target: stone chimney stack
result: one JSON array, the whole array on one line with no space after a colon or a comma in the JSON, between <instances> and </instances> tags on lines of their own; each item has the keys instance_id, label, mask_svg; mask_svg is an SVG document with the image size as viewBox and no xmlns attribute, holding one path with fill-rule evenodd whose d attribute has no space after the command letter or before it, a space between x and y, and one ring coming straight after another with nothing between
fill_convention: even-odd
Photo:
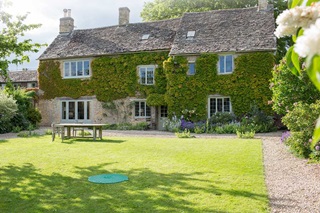
<instances>
[{"instance_id":1,"label":"stone chimney stack","mask_svg":"<svg viewBox=\"0 0 320 213\"><path fill-rule=\"evenodd\" d=\"M58 33L62 34L65 33L69 33L73 31L74 29L74 20L71 16L71 9L65 9L63 10L64 14L64 17L62 18L60 18L60 32Z\"/></svg>"},{"instance_id":2,"label":"stone chimney stack","mask_svg":"<svg viewBox=\"0 0 320 213\"><path fill-rule=\"evenodd\" d=\"M264 11L268 10L268 0L258 0L258 11Z\"/></svg>"},{"instance_id":3,"label":"stone chimney stack","mask_svg":"<svg viewBox=\"0 0 320 213\"><path fill-rule=\"evenodd\" d=\"M119 25L125 25L129 24L129 21L130 11L128 7L123 7L119 8Z\"/></svg>"}]
</instances>

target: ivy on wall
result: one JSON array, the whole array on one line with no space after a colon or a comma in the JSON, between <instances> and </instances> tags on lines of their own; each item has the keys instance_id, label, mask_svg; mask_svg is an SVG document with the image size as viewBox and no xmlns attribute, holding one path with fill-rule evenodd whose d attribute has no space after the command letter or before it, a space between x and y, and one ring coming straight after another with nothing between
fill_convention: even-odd
<instances>
[{"instance_id":1,"label":"ivy on wall","mask_svg":"<svg viewBox=\"0 0 320 213\"><path fill-rule=\"evenodd\" d=\"M188 63L187 58L182 56L168 57L168 52L160 52L156 53L142 53L113 56L100 57L93 60L91 64L92 74L91 78L85 79L61 79L60 63L55 61L41 61L39 68L39 79L40 87L44 92L43 99L52 99L56 97L70 97L75 99L84 96L89 96L96 95L97 99L102 102L106 102L128 97L147 98L147 103L151 106L167 105L169 114L180 116L185 109L191 110L195 110L192 120L199 120L207 118L207 110L208 96L216 94L224 96L230 96L232 105L233 112L237 115L245 114L253 103L257 104L261 109L267 112L271 112L271 106L267 106L268 100L271 100L271 92L269 89L269 80L272 76L271 72L274 62L274 56L270 53L248 53L240 55L235 59L235 69L232 74L224 75L218 75L217 70L218 56L214 54L203 54L197 58L195 66L196 71L195 75L187 75L188 67ZM137 66L156 64L157 66L155 73L155 85L143 85L139 84Z\"/></svg>"},{"instance_id":2,"label":"ivy on wall","mask_svg":"<svg viewBox=\"0 0 320 213\"><path fill-rule=\"evenodd\" d=\"M174 114L178 116L182 115L182 111L186 109L191 110L195 110L195 114L193 120L200 120L206 118L207 114L207 110L208 96L218 94L224 96L230 96L232 105L233 112L237 115L242 115L247 112L252 104L257 104L261 110L271 113L271 106L267 106L268 100L271 100L271 92L269 89L269 80L272 77L271 72L274 62L274 56L270 53L246 53L238 56L235 60L235 69L232 74L224 75L218 75L217 68L218 56L213 54L202 54L196 61L196 74L192 76L187 76L188 66L188 60L184 57L178 57L170 58L164 62L164 66L167 78L167 91L165 98L168 105L169 116Z\"/></svg>"}]
</instances>

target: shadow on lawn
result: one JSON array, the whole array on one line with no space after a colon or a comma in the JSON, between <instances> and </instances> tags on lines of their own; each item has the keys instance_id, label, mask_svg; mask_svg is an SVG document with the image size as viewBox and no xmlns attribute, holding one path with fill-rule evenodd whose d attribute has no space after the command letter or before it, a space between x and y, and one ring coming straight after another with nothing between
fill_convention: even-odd
<instances>
[{"instance_id":1,"label":"shadow on lawn","mask_svg":"<svg viewBox=\"0 0 320 213\"><path fill-rule=\"evenodd\" d=\"M93 140L92 138L73 138L69 139L65 139L62 143L72 144L75 143L79 142L96 143L122 143L127 141L125 140L120 140L104 139L100 140L100 139Z\"/></svg>"},{"instance_id":2,"label":"shadow on lawn","mask_svg":"<svg viewBox=\"0 0 320 213\"><path fill-rule=\"evenodd\" d=\"M0 139L0 143L5 143L9 141L5 139Z\"/></svg>"},{"instance_id":3,"label":"shadow on lawn","mask_svg":"<svg viewBox=\"0 0 320 213\"><path fill-rule=\"evenodd\" d=\"M194 209L197 203L197 198L192 202L185 199L186 196L197 196L207 193L217 196L222 196L226 194L234 196L244 196L259 200L265 200L266 196L244 191L223 190L218 187L219 183L206 181L206 185L198 186L194 184L192 186L188 181L204 182L204 180L199 178L203 173L175 173L167 174L154 172L145 168L130 170L119 170L105 171L105 164L98 165L93 167L80 168L76 168L76 178L54 173L50 175L43 174L31 164L26 164L22 166L7 166L0 169L0 208L1 212L45 212L49 211L66 212L111 212L115 213L122 212L192 212L199 211L199 209ZM94 175L107 173L118 173L128 175L129 181L116 184L96 184L88 182L88 177ZM203 207L200 212L209 212L224 213L224 211L218 211Z\"/></svg>"}]
</instances>

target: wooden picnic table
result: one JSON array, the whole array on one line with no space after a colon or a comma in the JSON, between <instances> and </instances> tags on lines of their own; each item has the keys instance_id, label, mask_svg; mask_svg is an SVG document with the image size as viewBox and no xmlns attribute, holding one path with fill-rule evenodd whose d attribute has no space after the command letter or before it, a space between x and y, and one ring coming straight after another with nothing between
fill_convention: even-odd
<instances>
[{"instance_id":1,"label":"wooden picnic table","mask_svg":"<svg viewBox=\"0 0 320 213\"><path fill-rule=\"evenodd\" d=\"M99 132L98 136L102 141L102 127L106 124L98 124L72 123L61 123L57 124L52 124L52 141L56 140L55 139L55 134L59 134L62 140L67 137L67 138L76 137L75 135L71 136L71 129L76 128L91 128L93 129L93 133L92 136L93 140L96 140L97 136L97 131ZM67 130L67 134L65 136L65 130Z\"/></svg>"}]
</instances>

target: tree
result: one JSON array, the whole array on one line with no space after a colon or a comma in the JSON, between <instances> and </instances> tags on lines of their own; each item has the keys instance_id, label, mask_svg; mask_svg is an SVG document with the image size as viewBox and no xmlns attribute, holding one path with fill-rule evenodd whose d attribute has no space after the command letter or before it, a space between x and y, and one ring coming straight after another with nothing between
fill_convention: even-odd
<instances>
[{"instance_id":1,"label":"tree","mask_svg":"<svg viewBox=\"0 0 320 213\"><path fill-rule=\"evenodd\" d=\"M18 108L18 107L15 100L11 97L9 97L4 93L5 92L0 90L0 134L3 133L5 133L11 131L11 127L12 127L10 120L16 115Z\"/></svg>"},{"instance_id":2,"label":"tree","mask_svg":"<svg viewBox=\"0 0 320 213\"><path fill-rule=\"evenodd\" d=\"M10 64L21 64L24 62L29 61L29 58L26 54L26 52L37 52L42 45L38 43L33 43L31 39L21 39L25 36L25 32L32 30L41 26L40 24L23 24L29 14L20 16L14 17L10 14L4 11L4 6L8 6L1 1L0 2L0 27L1 31L0 38L0 73L9 84L8 85L12 87L10 80L8 76L8 68Z\"/></svg>"},{"instance_id":3,"label":"tree","mask_svg":"<svg viewBox=\"0 0 320 213\"><path fill-rule=\"evenodd\" d=\"M144 7L141 13L141 17L142 17L144 21L150 21L161 20L180 17L186 12L200 12L212 10L231 8L237 8L254 6L257 4L257 0L155 0L152 2L148 2L144 4Z\"/></svg>"}]
</instances>

